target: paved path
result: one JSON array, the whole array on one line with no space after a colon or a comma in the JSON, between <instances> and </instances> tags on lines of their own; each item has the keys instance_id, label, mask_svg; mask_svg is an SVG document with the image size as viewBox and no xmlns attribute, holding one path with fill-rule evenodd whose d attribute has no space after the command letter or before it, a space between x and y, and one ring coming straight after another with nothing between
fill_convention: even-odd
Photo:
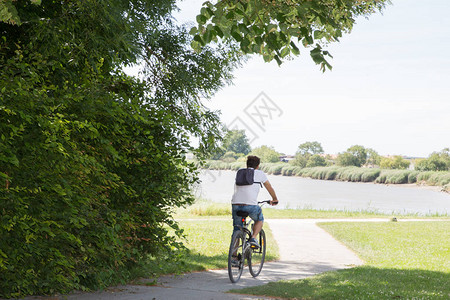
<instances>
[{"instance_id":1,"label":"paved path","mask_svg":"<svg viewBox=\"0 0 450 300\"><path fill-rule=\"evenodd\" d=\"M263 267L262 273L256 278L252 278L247 267L238 283L234 284L229 281L227 270L215 270L204 272L192 273L179 276L165 276L158 279L158 286L136 286L130 285L117 287L101 292L68 295L66 299L79 299L83 300L104 299L123 299L127 300L150 299L181 299L185 300L196 299L266 299L260 297L223 293L231 289L238 289L243 287L263 285L267 283L281 280L300 279L327 271L341 269L359 265L363 263L356 255L315 224L317 222L340 221L338 220L284 219L267 221L280 248L280 261L267 263ZM373 219L365 220L349 220L344 221L373 221ZM377 219L375 221L388 221L387 218L383 220Z\"/></svg>"}]
</instances>

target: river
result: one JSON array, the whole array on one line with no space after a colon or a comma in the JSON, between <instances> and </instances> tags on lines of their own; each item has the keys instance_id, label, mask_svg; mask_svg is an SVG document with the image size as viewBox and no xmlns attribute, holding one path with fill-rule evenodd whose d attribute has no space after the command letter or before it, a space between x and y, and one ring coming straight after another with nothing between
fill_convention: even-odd
<instances>
[{"instance_id":1,"label":"river","mask_svg":"<svg viewBox=\"0 0 450 300\"><path fill-rule=\"evenodd\" d=\"M423 215L436 213L443 214L450 214L450 194L423 187L418 187L407 185L386 185L370 183L360 183L318 180L306 178L268 175L269 180L274 188L280 201L278 208L295 208L330 209L356 211L365 210L396 214L415 213ZM197 196L219 203L230 203L234 187L235 171L227 171L205 170L199 175L202 182L196 189ZM270 196L266 190L262 189L259 195L259 200L269 200Z\"/></svg>"}]
</instances>

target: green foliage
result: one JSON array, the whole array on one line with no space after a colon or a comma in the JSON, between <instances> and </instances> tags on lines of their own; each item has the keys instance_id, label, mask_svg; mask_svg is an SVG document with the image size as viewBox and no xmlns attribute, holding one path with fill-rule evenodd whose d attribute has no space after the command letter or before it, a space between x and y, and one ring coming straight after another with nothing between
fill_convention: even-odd
<instances>
[{"instance_id":1,"label":"green foliage","mask_svg":"<svg viewBox=\"0 0 450 300\"><path fill-rule=\"evenodd\" d=\"M223 155L221 159L225 162L230 162L228 163L235 162L239 157L240 159L241 155L236 153L232 151L228 151Z\"/></svg>"},{"instance_id":2,"label":"green foliage","mask_svg":"<svg viewBox=\"0 0 450 300\"><path fill-rule=\"evenodd\" d=\"M397 184L405 184L409 182L409 174L413 171L401 170L383 170L380 174L380 176L376 179L376 183Z\"/></svg>"},{"instance_id":3,"label":"green foliage","mask_svg":"<svg viewBox=\"0 0 450 300\"><path fill-rule=\"evenodd\" d=\"M313 154L315 155L310 156L307 162L306 167L313 167L322 166L326 166L327 164L326 159L321 156L317 154Z\"/></svg>"},{"instance_id":4,"label":"green foliage","mask_svg":"<svg viewBox=\"0 0 450 300\"><path fill-rule=\"evenodd\" d=\"M324 151L320 143L316 141L312 142L307 142L303 143L300 145L299 146L296 154L299 155L305 156L306 155L322 154L325 152Z\"/></svg>"},{"instance_id":5,"label":"green foliage","mask_svg":"<svg viewBox=\"0 0 450 300\"><path fill-rule=\"evenodd\" d=\"M305 167L309 167L326 166L327 164L326 160L319 154L323 154L324 151L320 143L315 141L316 142L306 142L300 145L299 146L295 158L292 162L293 165L303 168Z\"/></svg>"},{"instance_id":6,"label":"green foliage","mask_svg":"<svg viewBox=\"0 0 450 300\"><path fill-rule=\"evenodd\" d=\"M228 130L224 138L224 148L228 151L232 151L239 154L247 155L251 150L248 139L246 135L244 130Z\"/></svg>"},{"instance_id":7,"label":"green foliage","mask_svg":"<svg viewBox=\"0 0 450 300\"><path fill-rule=\"evenodd\" d=\"M337 164L341 166L353 166L360 167L366 163L367 159L367 149L366 149L362 146L358 145L354 145L347 149L347 151L339 154L337 160Z\"/></svg>"},{"instance_id":8,"label":"green foliage","mask_svg":"<svg viewBox=\"0 0 450 300\"><path fill-rule=\"evenodd\" d=\"M381 156L374 150L370 148L366 148L367 156L366 164L370 166L379 166L381 161Z\"/></svg>"},{"instance_id":9,"label":"green foliage","mask_svg":"<svg viewBox=\"0 0 450 300\"><path fill-rule=\"evenodd\" d=\"M4 0L0 1L0 22L9 23L7 24L16 25L21 25L21 21L18 13L16 8L12 2L16 0ZM36 5L40 5L41 4L41 0L30 0L29 2L32 4Z\"/></svg>"},{"instance_id":10,"label":"green foliage","mask_svg":"<svg viewBox=\"0 0 450 300\"><path fill-rule=\"evenodd\" d=\"M315 178L313 179L334 180L344 181L361 182L373 182L377 178L380 173L380 169L365 168L351 167L316 167L314 168L306 168L302 170L301 176Z\"/></svg>"},{"instance_id":11,"label":"green foliage","mask_svg":"<svg viewBox=\"0 0 450 300\"><path fill-rule=\"evenodd\" d=\"M231 162L230 157L237 159L246 155L251 151L251 148L244 130L227 130L223 138L221 146L217 147L211 156L211 159L222 159L228 162Z\"/></svg>"},{"instance_id":12,"label":"green foliage","mask_svg":"<svg viewBox=\"0 0 450 300\"><path fill-rule=\"evenodd\" d=\"M281 164L275 164L270 168L268 173L270 174L277 175L281 175L283 167L285 167Z\"/></svg>"},{"instance_id":13,"label":"green foliage","mask_svg":"<svg viewBox=\"0 0 450 300\"><path fill-rule=\"evenodd\" d=\"M261 163L272 163L279 162L280 160L280 154L271 147L263 145L252 150L252 152L248 154L250 155L259 156Z\"/></svg>"},{"instance_id":14,"label":"green foliage","mask_svg":"<svg viewBox=\"0 0 450 300\"><path fill-rule=\"evenodd\" d=\"M289 165L286 165L282 167L281 171L281 175L286 176L291 176L295 175L295 170L296 172L297 167Z\"/></svg>"},{"instance_id":15,"label":"green foliage","mask_svg":"<svg viewBox=\"0 0 450 300\"><path fill-rule=\"evenodd\" d=\"M406 169L409 167L410 163L410 162L404 159L400 156L395 156L391 158L389 157L385 157L381 158L380 165L381 168L388 169Z\"/></svg>"},{"instance_id":16,"label":"green foliage","mask_svg":"<svg viewBox=\"0 0 450 300\"><path fill-rule=\"evenodd\" d=\"M295 166L302 168L305 168L307 166L308 162L309 156L300 155L296 155L295 157L290 163Z\"/></svg>"},{"instance_id":17,"label":"green foliage","mask_svg":"<svg viewBox=\"0 0 450 300\"><path fill-rule=\"evenodd\" d=\"M332 69L325 57L331 57L330 53L321 47L325 44L339 40L343 33L350 32L358 16L367 16L377 11L381 11L389 0L369 0L361 1L357 0L341 1L318 0L314 1L231 1L221 0L214 4L210 1L205 2L197 18L197 26L191 29L191 33L194 37L193 48L198 49L218 39L231 40L238 44L242 52L249 54L261 54L266 62L274 60L280 64L292 54L300 55L300 44L306 48L311 48L310 53L311 57L316 64L321 64L321 70Z\"/></svg>"},{"instance_id":18,"label":"green foliage","mask_svg":"<svg viewBox=\"0 0 450 300\"><path fill-rule=\"evenodd\" d=\"M429 185L444 186L450 184L450 172L440 171L435 171L437 172L432 171L429 171L425 172L421 172L417 174L417 181L420 182L424 182Z\"/></svg>"},{"instance_id":19,"label":"green foliage","mask_svg":"<svg viewBox=\"0 0 450 300\"><path fill-rule=\"evenodd\" d=\"M449 148L445 148L440 152L434 152L427 158L429 159L424 159L417 162L415 169L419 171L449 171L450 169L450 157Z\"/></svg>"},{"instance_id":20,"label":"green foliage","mask_svg":"<svg viewBox=\"0 0 450 300\"><path fill-rule=\"evenodd\" d=\"M417 178L420 173L421 172L415 171L411 171L408 176L408 183L415 183L417 182Z\"/></svg>"},{"instance_id":21,"label":"green foliage","mask_svg":"<svg viewBox=\"0 0 450 300\"><path fill-rule=\"evenodd\" d=\"M446 172L440 171L436 172L432 171L422 172L410 170L398 170L360 167L360 168L352 166L348 167L332 166L301 168L301 167L279 162L280 163L262 163L259 168L267 174L290 176L294 176L309 177L314 179L327 180L332 180L358 182L372 182L386 184L400 184L413 183L424 184L434 186L441 186L443 191L447 191L450 186L450 172ZM237 170L245 166L245 162L238 162L229 164L219 161L207 161L204 166L209 169L226 170Z\"/></svg>"},{"instance_id":22,"label":"green foliage","mask_svg":"<svg viewBox=\"0 0 450 300\"><path fill-rule=\"evenodd\" d=\"M237 62L235 52L219 47L195 53L186 50L191 40L185 29L171 24L170 14L174 1L161 1L150 4L142 1L110 1L45 2L39 6L32 6L26 1L12 2L23 25L18 26L0 22L1 41L0 56L0 139L0 297L22 297L28 295L67 292L73 289L96 289L131 278L130 269L150 254L165 253L182 246L168 231L181 232L171 216L173 207L186 205L192 202L191 187L197 181L196 166L184 159L188 150L202 158L218 139L218 116L203 106L197 95L209 96L231 79L230 72ZM142 80L125 75L120 68L141 59L146 63ZM199 138L199 147L195 149L189 145L190 137Z\"/></svg>"}]
</instances>

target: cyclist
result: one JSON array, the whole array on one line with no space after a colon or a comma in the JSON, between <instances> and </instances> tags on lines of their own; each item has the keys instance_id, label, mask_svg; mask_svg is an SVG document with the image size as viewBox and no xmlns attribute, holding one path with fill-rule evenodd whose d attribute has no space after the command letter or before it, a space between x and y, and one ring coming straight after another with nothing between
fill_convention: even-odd
<instances>
[{"instance_id":1,"label":"cyclist","mask_svg":"<svg viewBox=\"0 0 450 300\"><path fill-rule=\"evenodd\" d=\"M272 198L270 205L278 205L278 200L275 192L267 178L266 174L263 171L259 170L260 160L257 156L247 156L247 169L249 168L254 170L254 177L253 179L254 183L249 185L235 185L234 193L232 199L232 210L233 224L234 228L233 233L239 230L238 225L242 224L241 217L237 216L237 211L245 211L249 213L249 217L254 220L253 233L250 243L254 248L259 248L259 244L256 238L263 226L264 219L261 208L258 204L257 198L262 184L266 188Z\"/></svg>"}]
</instances>

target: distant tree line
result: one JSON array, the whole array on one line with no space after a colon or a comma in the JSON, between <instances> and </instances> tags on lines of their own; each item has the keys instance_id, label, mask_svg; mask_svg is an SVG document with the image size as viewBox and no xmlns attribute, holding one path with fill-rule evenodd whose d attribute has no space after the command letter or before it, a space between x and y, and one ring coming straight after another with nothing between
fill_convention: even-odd
<instances>
[{"instance_id":1,"label":"distant tree line","mask_svg":"<svg viewBox=\"0 0 450 300\"><path fill-rule=\"evenodd\" d=\"M221 144L210 158L216 160L221 160L228 163L238 161L245 161L245 157L248 155L255 155L261 158L262 161L267 162L276 162L280 161L281 154L272 147L263 145L252 150L250 146L249 142L244 130L226 130L224 137Z\"/></svg>"},{"instance_id":2,"label":"distant tree line","mask_svg":"<svg viewBox=\"0 0 450 300\"><path fill-rule=\"evenodd\" d=\"M318 141L308 141L299 145L294 159L290 160L289 163L302 168L311 167L330 166L334 165L341 166L345 166L368 167L372 168L377 167L384 169L408 169L412 163L415 170L422 171L445 171L450 170L450 159L449 148L446 148L439 152L434 152L427 158L421 159L417 159L410 161L399 155L384 157L380 155L373 149L365 147L361 145L354 145L350 147L345 151L340 153L336 156L326 155L322 146ZM216 151L211 157L211 159L224 161L229 163L239 161L245 161L246 155L255 155L261 158L261 162L268 163L279 162L283 154L276 151L273 147L264 145L253 149L252 150L244 130L226 130L221 146Z\"/></svg>"}]
</instances>

